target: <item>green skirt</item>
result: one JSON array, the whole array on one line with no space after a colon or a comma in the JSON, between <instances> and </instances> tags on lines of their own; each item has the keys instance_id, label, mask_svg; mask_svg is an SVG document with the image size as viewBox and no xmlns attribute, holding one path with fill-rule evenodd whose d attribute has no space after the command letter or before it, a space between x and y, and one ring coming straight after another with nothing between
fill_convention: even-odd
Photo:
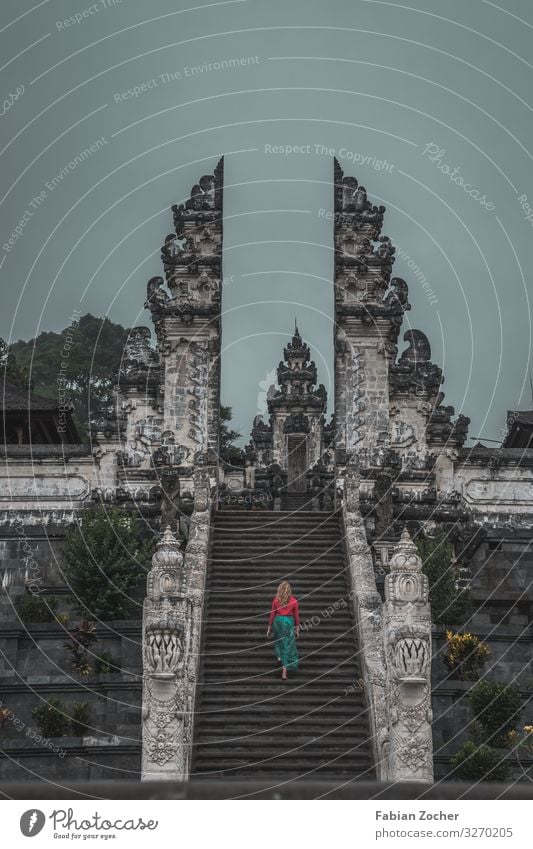
<instances>
[{"instance_id":1,"label":"green skirt","mask_svg":"<svg viewBox=\"0 0 533 849\"><path fill-rule=\"evenodd\" d=\"M296 644L294 616L289 616L277 615L274 619L272 629L275 645L275 649L276 657L280 658L282 666L291 671L297 670L298 666L298 654Z\"/></svg>"}]
</instances>

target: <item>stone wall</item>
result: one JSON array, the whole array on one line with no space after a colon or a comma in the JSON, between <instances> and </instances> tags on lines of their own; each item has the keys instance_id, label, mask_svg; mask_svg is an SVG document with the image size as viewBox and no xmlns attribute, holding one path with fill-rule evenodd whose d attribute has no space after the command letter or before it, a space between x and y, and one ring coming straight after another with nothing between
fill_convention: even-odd
<instances>
[{"instance_id":1,"label":"stone wall","mask_svg":"<svg viewBox=\"0 0 533 849\"><path fill-rule=\"evenodd\" d=\"M531 701L533 694L533 618L532 553L527 543L509 540L501 542L484 542L476 551L471 564L472 577L471 592L475 611L465 628L486 642L490 650L483 676L492 681L511 684L519 688L524 702ZM443 662L446 640L444 628L434 628L432 676L433 728L435 771L436 780L446 778L450 772L450 758L469 737L469 725L474 717L468 707L468 692L475 682L457 681L451 678ZM531 721L531 710L525 707L517 727ZM510 756L514 776L518 778L520 774L514 759Z\"/></svg>"},{"instance_id":2,"label":"stone wall","mask_svg":"<svg viewBox=\"0 0 533 849\"><path fill-rule=\"evenodd\" d=\"M0 781L22 781L42 779L107 779L140 780L141 678L141 621L115 621L99 624L92 652L96 655L105 649L117 660L118 671L80 676L71 667L64 644L68 637L67 629L58 623L24 625L14 617L3 617L0 629L0 706L10 710L10 717L0 729ZM70 707L76 702L87 702L90 710L89 727L82 736L67 736L44 739L32 715L32 709L52 696L61 699L65 706L65 714L70 717Z\"/></svg>"}]
</instances>

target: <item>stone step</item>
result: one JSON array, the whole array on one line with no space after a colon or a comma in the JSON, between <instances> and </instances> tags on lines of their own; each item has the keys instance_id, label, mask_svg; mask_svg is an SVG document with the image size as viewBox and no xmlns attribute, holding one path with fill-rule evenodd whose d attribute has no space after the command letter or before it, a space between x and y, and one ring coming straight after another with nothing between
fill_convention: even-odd
<instances>
[{"instance_id":1,"label":"stone step","mask_svg":"<svg viewBox=\"0 0 533 849\"><path fill-rule=\"evenodd\" d=\"M210 659L221 664L234 660L239 664L247 659L258 666L270 664L275 655L274 644L265 637L255 640L240 640L231 642L221 636L215 641L214 636L209 634L201 650L201 655L204 661ZM334 666L343 662L354 662L358 656L359 650L351 634L341 637L335 634L316 636L313 640L299 641L298 652L302 663L309 659L315 658L320 660L324 665L333 663Z\"/></svg>"},{"instance_id":2,"label":"stone step","mask_svg":"<svg viewBox=\"0 0 533 849\"><path fill-rule=\"evenodd\" d=\"M229 550L251 550L256 557L265 554L278 554L285 555L307 550L312 552L323 553L330 551L342 555L343 542L336 536L329 539L314 539L310 537L305 537L286 539L273 539L270 534L265 539L235 538L231 537L218 541L213 546L213 550L223 552Z\"/></svg>"},{"instance_id":3,"label":"stone step","mask_svg":"<svg viewBox=\"0 0 533 849\"><path fill-rule=\"evenodd\" d=\"M238 723L234 727L228 724L226 717L222 724L207 720L196 730L202 733L201 742L193 744L196 751L218 744L226 744L239 741L247 745L257 745L275 748L287 744L296 746L313 741L335 742L341 745L355 745L369 742L358 718L352 721L339 722L325 726L316 720L312 723L303 724L305 719L301 717L302 727L298 726L296 720L289 724L279 724L271 721L265 726L259 728L255 725Z\"/></svg>"},{"instance_id":4,"label":"stone step","mask_svg":"<svg viewBox=\"0 0 533 849\"><path fill-rule=\"evenodd\" d=\"M339 703L349 699L349 705L343 705L349 716L352 711L360 712L365 711L362 692L353 693L349 691L353 684L353 679L337 681L333 680L327 681L319 678L315 683L298 682L295 678L283 683L279 675L271 679L272 686L257 687L246 681L238 684L222 682L200 687L198 693L201 710L237 705L259 705L264 703L273 710L274 706L279 714L278 705L290 703L305 708L301 712L305 714L311 706ZM282 685L287 688L287 693L279 692L278 687Z\"/></svg>"},{"instance_id":5,"label":"stone step","mask_svg":"<svg viewBox=\"0 0 533 849\"><path fill-rule=\"evenodd\" d=\"M205 751L201 749L196 751L195 764L196 770L217 768L217 761L224 770L255 765L264 766L268 764L272 767L289 766L294 769L296 765L299 770L328 765L342 766L346 769L362 767L368 762L369 746L361 743L351 749L340 746L328 745L330 746L308 744L307 746L289 747L279 754L275 754L272 749L224 746L218 747L211 747Z\"/></svg>"},{"instance_id":6,"label":"stone step","mask_svg":"<svg viewBox=\"0 0 533 849\"><path fill-rule=\"evenodd\" d=\"M262 559L246 557L240 559L236 556L228 557L213 553L209 558L211 573L219 579L224 578L246 579L250 575L254 577L265 577L274 580L280 575L291 573L297 573L315 579L331 577L337 575L349 574L341 558L330 554L316 555L312 558L293 555L281 558L273 555L264 556Z\"/></svg>"},{"instance_id":7,"label":"stone step","mask_svg":"<svg viewBox=\"0 0 533 849\"><path fill-rule=\"evenodd\" d=\"M247 605L237 604L232 600L216 598L210 598L205 608L209 613L210 619L221 617L225 620L240 622L261 621L271 613L271 603L270 599ZM333 619L338 623L351 621L350 610L345 607L333 608L334 602L320 601L312 603L311 597L299 593L299 602L300 623L303 624L306 618L310 621L312 617L321 617L326 620Z\"/></svg>"},{"instance_id":8,"label":"stone step","mask_svg":"<svg viewBox=\"0 0 533 849\"><path fill-rule=\"evenodd\" d=\"M275 660L273 655L266 662L243 667L242 665L217 667L216 658L204 654L203 659L205 666L205 677L201 678L199 684L209 684L222 681L247 682L251 683L260 682L270 682L279 680L281 667ZM303 685L307 682L327 681L331 687L335 681L350 684L362 677L355 658L334 667L328 667L324 661L314 663L312 658L300 658L299 668L290 680Z\"/></svg>"},{"instance_id":9,"label":"stone step","mask_svg":"<svg viewBox=\"0 0 533 849\"><path fill-rule=\"evenodd\" d=\"M316 770L326 767L341 768L345 770L358 770L369 769L369 751L366 747L354 752L347 752L339 751L335 746L330 749L308 753L295 750L274 757L270 751L261 749L252 752L234 753L225 749L216 750L197 754L195 761L195 773L217 771L217 765L226 776L229 770L237 771L241 768L249 769L253 767L254 771L260 768L266 771L290 770L300 774L309 770Z\"/></svg>"},{"instance_id":10,"label":"stone step","mask_svg":"<svg viewBox=\"0 0 533 849\"><path fill-rule=\"evenodd\" d=\"M321 527L332 524L340 526L340 519L339 514L324 511L300 510L295 514L289 511L244 511L240 513L215 513L215 527L232 523L242 525L257 524L261 525L268 524L283 527L291 527L296 524L307 523L312 526Z\"/></svg>"},{"instance_id":11,"label":"stone step","mask_svg":"<svg viewBox=\"0 0 533 849\"><path fill-rule=\"evenodd\" d=\"M343 555L341 548L342 544L336 541L323 545L310 542L304 545L302 541L275 544L270 541L260 544L243 540L236 542L229 540L221 544L213 545L211 552L211 559L219 559L223 561L234 555L239 562L247 560L258 562L274 558L288 559L295 558L299 559L306 558L312 563L315 559L320 562L335 557L342 563Z\"/></svg>"},{"instance_id":12,"label":"stone step","mask_svg":"<svg viewBox=\"0 0 533 849\"><path fill-rule=\"evenodd\" d=\"M228 543L248 543L255 544L259 541L263 541L274 547L279 544L294 545L312 542L323 547L341 542L340 533L334 529L325 531L321 530L308 530L279 532L266 530L262 535L255 531L242 529L237 532L219 532L217 538L214 542L215 545L224 545Z\"/></svg>"},{"instance_id":13,"label":"stone step","mask_svg":"<svg viewBox=\"0 0 533 849\"><path fill-rule=\"evenodd\" d=\"M368 740L359 732L350 734L340 729L342 733L332 731L324 735L318 732L314 734L297 734L293 732L277 733L275 728L263 733L238 736L227 735L223 736L208 733L204 733L201 743L195 744L194 748L197 754L215 752L224 749L233 749L237 754L241 749L250 751L252 747L260 747L262 751L280 752L292 750L297 752L305 747L312 746L318 750L323 749L330 749L333 745L341 752L347 752L356 747L362 747L368 745Z\"/></svg>"},{"instance_id":14,"label":"stone step","mask_svg":"<svg viewBox=\"0 0 533 849\"><path fill-rule=\"evenodd\" d=\"M269 671L263 671L262 675L255 676L247 676L237 671L233 674L219 675L213 674L208 682L198 682L198 695L206 698L217 693L255 700L279 695L279 687L283 684L279 668L273 668ZM352 695L352 690L360 676L356 675L328 674L319 669L315 674L307 674L303 677L296 673L290 678L287 686L292 687L291 692L321 694L327 699L337 697L348 698ZM362 696L358 689L353 694Z\"/></svg>"},{"instance_id":15,"label":"stone step","mask_svg":"<svg viewBox=\"0 0 533 849\"><path fill-rule=\"evenodd\" d=\"M254 648L249 646L244 647L210 643L206 643L201 652L202 662L212 664L220 668L234 664L240 668L251 666L258 668L264 668L272 663L275 656L274 648L272 644L268 642ZM315 661L330 668L329 664L333 661L334 666L350 663L355 664L359 651L353 641L336 641L322 641L311 644L307 643L299 646L298 651L301 665Z\"/></svg>"},{"instance_id":16,"label":"stone step","mask_svg":"<svg viewBox=\"0 0 533 849\"><path fill-rule=\"evenodd\" d=\"M262 576L241 576L240 583L236 580L226 581L220 579L208 581L206 595L206 599L210 602L233 603L239 608L270 604L276 594L279 583L276 579L269 581ZM338 609L345 609L341 603L343 597L346 601L350 595L344 576L333 575L316 578L307 575L305 581L302 574L298 574L291 584L294 593L298 599L300 606L307 600L309 605L315 606L321 603L326 606L338 602ZM253 582L257 577L260 582ZM297 588L299 595L294 592Z\"/></svg>"},{"instance_id":17,"label":"stone step","mask_svg":"<svg viewBox=\"0 0 533 849\"><path fill-rule=\"evenodd\" d=\"M261 518L268 518L280 521L290 521L292 517L291 511L284 511L268 510L259 510L243 511L241 515L244 519ZM334 520L338 520L338 512L330 511L316 511L310 510L308 511L301 511L300 515L312 521ZM218 511L215 516L217 521L235 518L234 512L226 513L223 511Z\"/></svg>"},{"instance_id":18,"label":"stone step","mask_svg":"<svg viewBox=\"0 0 533 849\"><path fill-rule=\"evenodd\" d=\"M249 769L230 770L226 771L222 769L210 772L192 773L191 777L198 781L207 781L220 780L241 782L247 780L263 782L268 782L275 788L291 784L295 781L318 781L330 784L334 787L338 785L344 787L353 783L364 782L375 780L375 774L372 766L346 769L340 768L331 768L326 766L321 768L309 769L298 772L293 769L277 770L257 768Z\"/></svg>"},{"instance_id":19,"label":"stone step","mask_svg":"<svg viewBox=\"0 0 533 849\"><path fill-rule=\"evenodd\" d=\"M245 709L251 713L267 713L272 716L273 711L278 711L283 718L284 710L297 715L307 714L314 709L327 707L328 712L336 710L347 718L352 715L355 703L351 694L347 696L337 692L333 693L326 688L322 690L302 687L291 686L291 679L285 683L278 679L285 688L285 692L251 693L244 699L242 694L226 691L203 693L200 703L199 715L211 712L229 712ZM347 699L351 699L349 705L345 703Z\"/></svg>"},{"instance_id":20,"label":"stone step","mask_svg":"<svg viewBox=\"0 0 533 849\"><path fill-rule=\"evenodd\" d=\"M262 615L250 620L242 619L222 619L212 613L208 607L206 612L207 620L205 631L208 639L219 635L228 644L228 638L233 637L233 645L237 638L251 639L250 645L268 644L266 633L268 622L267 609ZM337 636L341 638L351 635L351 642L353 645L355 634L351 618L324 617L318 622L314 622L304 614L300 618L301 625L300 640L310 640L314 642L321 637L331 639Z\"/></svg>"},{"instance_id":21,"label":"stone step","mask_svg":"<svg viewBox=\"0 0 533 849\"><path fill-rule=\"evenodd\" d=\"M243 674L254 673L258 675L262 673L267 674L269 670L276 668L275 653L271 647L267 653L259 654L258 652L245 654L229 651L214 651L207 645L201 655L206 672L213 674L225 670L232 672L242 670ZM342 669L351 671L357 667L357 650L355 646L348 646L346 652L342 658L338 658L331 666L330 664L338 654L338 643L336 643L333 650L321 647L312 650L307 646L299 651L300 666L299 671L303 673L305 669L314 674L317 669L327 672L337 669Z\"/></svg>"},{"instance_id":22,"label":"stone step","mask_svg":"<svg viewBox=\"0 0 533 849\"><path fill-rule=\"evenodd\" d=\"M274 581L244 586L242 577L240 583L236 581L232 582L218 579L209 582L206 597L208 601L212 600L235 599L236 604L243 605L249 603L262 603L266 600L272 601L278 586ZM298 588L300 592L300 598L304 600L308 598L324 600L325 604L332 603L343 598L348 599L349 592L344 577L333 576L305 581L304 587L300 575L294 585L294 589Z\"/></svg>"},{"instance_id":23,"label":"stone step","mask_svg":"<svg viewBox=\"0 0 533 849\"><path fill-rule=\"evenodd\" d=\"M302 592L318 592L322 589L331 593L338 593L339 597L348 593L348 587L344 574L335 569L330 572L324 572L313 574L305 569L291 571L287 570L274 573L253 573L249 571L238 576L233 574L226 579L221 578L220 573L216 578L208 575L207 586L207 595L211 589L217 592L240 592L245 600L248 594L254 593L260 597L270 596L270 600L274 597L281 578L285 575L292 575L294 585L299 587Z\"/></svg>"},{"instance_id":24,"label":"stone step","mask_svg":"<svg viewBox=\"0 0 533 849\"><path fill-rule=\"evenodd\" d=\"M334 732L338 730L350 735L354 734L366 736L366 729L361 725L358 711L350 707L350 711L346 712L346 718L342 718L339 714L335 715L325 714L319 711L305 715L297 715L290 719L272 715L265 723L262 719L244 718L236 720L235 716L219 714L199 717L196 728L200 728L207 734L233 734L236 726L245 734L254 735L267 735L272 731L286 731L291 733L294 737L305 734L316 734L318 730L325 734Z\"/></svg>"}]
</instances>

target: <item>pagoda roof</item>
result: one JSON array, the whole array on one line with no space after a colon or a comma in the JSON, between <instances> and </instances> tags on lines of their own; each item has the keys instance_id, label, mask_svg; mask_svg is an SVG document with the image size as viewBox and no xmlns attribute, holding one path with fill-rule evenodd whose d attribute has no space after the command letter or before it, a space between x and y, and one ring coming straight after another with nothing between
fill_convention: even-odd
<instances>
[{"instance_id":1,"label":"pagoda roof","mask_svg":"<svg viewBox=\"0 0 533 849\"><path fill-rule=\"evenodd\" d=\"M5 412L42 412L57 411L60 405L56 399L45 398L27 390L6 381L0 385L0 411Z\"/></svg>"}]
</instances>

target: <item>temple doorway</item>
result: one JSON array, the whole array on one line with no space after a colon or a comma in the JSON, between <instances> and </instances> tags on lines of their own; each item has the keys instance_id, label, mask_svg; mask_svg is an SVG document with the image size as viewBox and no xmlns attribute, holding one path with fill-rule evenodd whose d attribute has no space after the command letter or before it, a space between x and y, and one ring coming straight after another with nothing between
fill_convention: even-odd
<instances>
[{"instance_id":1,"label":"temple doorway","mask_svg":"<svg viewBox=\"0 0 533 849\"><path fill-rule=\"evenodd\" d=\"M307 457L307 439L306 434L291 434L287 436L287 489L288 493L306 493L306 475L308 466Z\"/></svg>"}]
</instances>

